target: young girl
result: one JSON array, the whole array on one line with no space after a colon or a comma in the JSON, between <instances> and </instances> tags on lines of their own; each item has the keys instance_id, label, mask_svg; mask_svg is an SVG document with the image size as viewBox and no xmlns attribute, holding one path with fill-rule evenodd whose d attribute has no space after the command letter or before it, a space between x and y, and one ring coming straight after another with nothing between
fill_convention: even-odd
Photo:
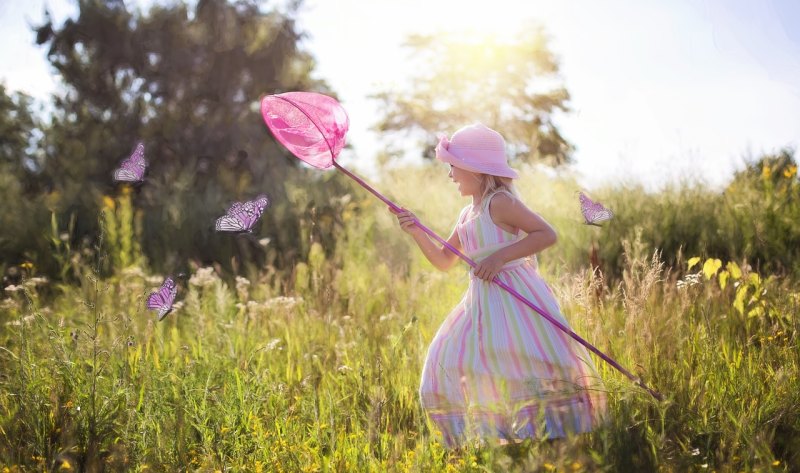
<instances>
[{"instance_id":1,"label":"young girl","mask_svg":"<svg viewBox=\"0 0 800 473\"><path fill-rule=\"evenodd\" d=\"M436 158L450 165L449 176L463 196L470 196L473 202L462 210L448 243L475 261L478 265L470 274L469 286L462 300L448 316L431 342L422 373L420 392L422 405L443 434L447 447L458 447L471 437L505 443L529 437L559 438L569 433L584 433L597 426L605 410L605 399L601 382L586 349L491 280L496 276L564 325L568 326L552 293L538 273L535 254L554 244L557 238L554 230L544 219L527 208L518 198L512 184L518 173L507 165L505 143L500 134L480 124L459 129L449 141L442 137L436 149ZM402 229L412 236L428 260L440 270L447 270L459 260L456 255L430 238L414 222L416 217L405 209L396 215Z\"/></svg>"}]
</instances>

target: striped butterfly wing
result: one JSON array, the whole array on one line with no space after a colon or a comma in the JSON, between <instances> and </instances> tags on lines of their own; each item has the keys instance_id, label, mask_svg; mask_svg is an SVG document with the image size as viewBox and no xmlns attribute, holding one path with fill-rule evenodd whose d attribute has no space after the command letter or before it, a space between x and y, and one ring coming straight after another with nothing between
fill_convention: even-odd
<instances>
[{"instance_id":1,"label":"striped butterfly wing","mask_svg":"<svg viewBox=\"0 0 800 473\"><path fill-rule=\"evenodd\" d=\"M581 206L581 210L586 224L598 226L600 222L610 220L613 216L613 212L601 204L592 200L582 192L579 193L579 198Z\"/></svg>"},{"instance_id":2,"label":"striped butterfly wing","mask_svg":"<svg viewBox=\"0 0 800 473\"><path fill-rule=\"evenodd\" d=\"M217 231L236 232L245 231L244 223L239 215L243 212L244 204L240 202L234 202L228 210L225 215L216 220L215 228Z\"/></svg>"},{"instance_id":3,"label":"striped butterfly wing","mask_svg":"<svg viewBox=\"0 0 800 473\"><path fill-rule=\"evenodd\" d=\"M161 287L157 291L153 292L148 296L146 305L148 309L157 311L159 321L168 315L172 308L177 292L177 286L171 277L167 277Z\"/></svg>"},{"instance_id":4,"label":"striped butterfly wing","mask_svg":"<svg viewBox=\"0 0 800 473\"><path fill-rule=\"evenodd\" d=\"M146 167L146 161L144 157L144 143L138 143L130 157L124 160L118 169L114 171L114 180L128 182L138 182L142 181Z\"/></svg>"}]
</instances>

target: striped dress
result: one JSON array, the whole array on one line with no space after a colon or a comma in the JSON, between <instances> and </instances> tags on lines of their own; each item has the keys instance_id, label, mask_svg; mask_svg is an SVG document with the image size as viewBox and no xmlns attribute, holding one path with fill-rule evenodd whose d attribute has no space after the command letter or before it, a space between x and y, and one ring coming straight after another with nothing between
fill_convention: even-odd
<instances>
[{"instance_id":1,"label":"striped dress","mask_svg":"<svg viewBox=\"0 0 800 473\"><path fill-rule=\"evenodd\" d=\"M556 438L592 430L602 419L605 409L605 395L594 365L585 348L499 286L476 277L470 272L469 286L463 298L445 320L430 345L422 373L420 392L422 405L441 432L447 447L457 447L472 438L512 441L530 437ZM524 237L524 233L512 234L495 225L488 211L490 196L479 211L468 206L461 212L456 228L464 252L472 259L478 261ZM532 257L508 262L497 277L564 325L568 326L552 293L537 271L536 259Z\"/></svg>"}]
</instances>

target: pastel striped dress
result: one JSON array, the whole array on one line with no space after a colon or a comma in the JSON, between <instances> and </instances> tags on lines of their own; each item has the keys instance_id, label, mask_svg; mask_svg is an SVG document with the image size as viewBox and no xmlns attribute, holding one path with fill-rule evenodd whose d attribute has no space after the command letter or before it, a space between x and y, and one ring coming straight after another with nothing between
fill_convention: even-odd
<instances>
[{"instance_id":1,"label":"pastel striped dress","mask_svg":"<svg viewBox=\"0 0 800 473\"><path fill-rule=\"evenodd\" d=\"M606 402L602 383L585 348L499 286L476 277L470 271L469 286L463 298L442 324L429 347L422 374L420 393L422 405L442 433L446 446L455 447L472 438L514 440L531 437L556 438L592 430L602 420ZM472 259L478 261L525 236L512 234L495 225L487 209L493 193L478 212L469 205L461 212L456 227L463 251ZM534 257L512 261L504 266L498 277L560 322L569 327L550 289L538 274L536 261Z\"/></svg>"}]
</instances>

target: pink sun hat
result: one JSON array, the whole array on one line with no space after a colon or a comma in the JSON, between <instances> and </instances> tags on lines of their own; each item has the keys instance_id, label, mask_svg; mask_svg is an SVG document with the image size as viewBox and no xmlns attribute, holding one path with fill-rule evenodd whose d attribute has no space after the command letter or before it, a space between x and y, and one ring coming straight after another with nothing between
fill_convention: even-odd
<instances>
[{"instance_id":1,"label":"pink sun hat","mask_svg":"<svg viewBox=\"0 0 800 473\"><path fill-rule=\"evenodd\" d=\"M472 172L510 178L518 178L518 173L508 165L505 150L505 141L499 133L479 123L460 128L448 141L447 136L441 136L436 148L436 158L441 161Z\"/></svg>"}]
</instances>

